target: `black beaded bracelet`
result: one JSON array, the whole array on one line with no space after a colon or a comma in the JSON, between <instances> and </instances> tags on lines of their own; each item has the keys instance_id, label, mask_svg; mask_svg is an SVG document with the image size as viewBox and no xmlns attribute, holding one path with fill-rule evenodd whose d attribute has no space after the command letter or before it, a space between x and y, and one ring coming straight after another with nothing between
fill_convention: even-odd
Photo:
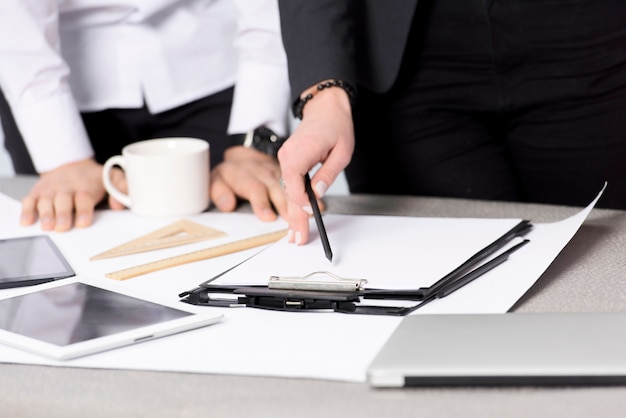
<instances>
[{"instance_id":1,"label":"black beaded bracelet","mask_svg":"<svg viewBox=\"0 0 626 418\"><path fill-rule=\"evenodd\" d=\"M330 80L325 82L318 84L314 93L308 93L305 97L301 98L295 103L294 108L294 114L297 119L302 119L303 115L303 109L307 102L311 100L318 92L327 88L336 87L342 88L348 95L351 106L354 101L354 89L348 84L342 80Z\"/></svg>"}]
</instances>

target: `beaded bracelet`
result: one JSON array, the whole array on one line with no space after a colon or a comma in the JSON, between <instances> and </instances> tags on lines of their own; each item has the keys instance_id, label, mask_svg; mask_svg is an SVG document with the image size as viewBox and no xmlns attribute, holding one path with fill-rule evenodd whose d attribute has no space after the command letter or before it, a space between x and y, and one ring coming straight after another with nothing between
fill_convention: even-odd
<instances>
[{"instance_id":1,"label":"beaded bracelet","mask_svg":"<svg viewBox=\"0 0 626 418\"><path fill-rule=\"evenodd\" d=\"M348 84L342 80L330 80L317 85L316 89L313 93L309 93L304 97L299 99L294 106L294 114L297 119L302 119L303 115L303 109L307 102L311 100L318 92L327 88L336 87L342 88L348 95L351 105L353 104L354 98L354 89Z\"/></svg>"}]
</instances>

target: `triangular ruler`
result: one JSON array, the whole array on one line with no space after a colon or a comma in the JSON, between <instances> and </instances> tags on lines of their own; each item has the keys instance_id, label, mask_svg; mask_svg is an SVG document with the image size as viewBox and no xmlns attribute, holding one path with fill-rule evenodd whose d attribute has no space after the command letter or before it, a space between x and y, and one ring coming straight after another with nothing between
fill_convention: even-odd
<instances>
[{"instance_id":1,"label":"triangular ruler","mask_svg":"<svg viewBox=\"0 0 626 418\"><path fill-rule=\"evenodd\" d=\"M227 235L222 231L187 220L182 220L148 234L120 245L90 258L90 260L96 260L133 254L198 242L225 236Z\"/></svg>"}]
</instances>

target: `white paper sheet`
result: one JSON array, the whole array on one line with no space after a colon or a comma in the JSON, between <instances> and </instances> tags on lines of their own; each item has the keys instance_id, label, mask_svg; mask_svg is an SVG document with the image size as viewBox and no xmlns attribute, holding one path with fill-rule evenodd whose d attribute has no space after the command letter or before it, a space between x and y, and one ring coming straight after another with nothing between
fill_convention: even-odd
<instances>
[{"instance_id":1,"label":"white paper sheet","mask_svg":"<svg viewBox=\"0 0 626 418\"><path fill-rule=\"evenodd\" d=\"M311 378L364 382L367 366L399 322L397 317L350 315L335 313L288 313L245 308L196 308L215 309L224 313L226 319L220 324L67 362L56 362L0 345L0 361L80 367L153 370ZM316 234L307 246L297 247L282 240L219 279L219 283L265 283L270 275L302 275L317 270L328 270L346 277L369 279L369 287L410 288L429 285L517 223L519 219L470 219L328 215L324 217L335 258L331 265L325 258ZM128 212L101 211L92 228L50 234L75 269L79 277L109 281L103 274L153 260L283 228L284 222L262 223L249 214L206 213L189 219L226 231L229 237L176 248L94 262L87 261L90 256L171 223L176 220L141 219ZM414 313L502 313L507 311L536 281L576 232L598 199L574 216L556 223L536 224L527 237L532 241L513 255L507 262L446 298L435 301ZM238 263L259 250L249 250L244 252L152 273L122 282L124 288L176 300L179 293ZM41 233L38 225L25 228L16 226L19 213L19 203L0 194L0 237L20 236ZM0 291L0 298L20 291L15 289Z\"/></svg>"}]
</instances>

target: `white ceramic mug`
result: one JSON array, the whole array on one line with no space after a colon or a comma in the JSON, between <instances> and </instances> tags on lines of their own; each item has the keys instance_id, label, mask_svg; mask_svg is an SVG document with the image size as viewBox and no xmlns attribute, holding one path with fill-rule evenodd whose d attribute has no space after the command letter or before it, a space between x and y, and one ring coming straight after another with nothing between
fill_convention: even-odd
<instances>
[{"instance_id":1,"label":"white ceramic mug","mask_svg":"<svg viewBox=\"0 0 626 418\"><path fill-rule=\"evenodd\" d=\"M103 172L104 187L111 196L137 214L151 216L183 216L201 213L209 206L209 143L200 139L179 137L145 140L128 145L122 149L122 155L113 156L105 162ZM110 171L115 166L119 166L125 173L128 189L126 194L117 189L111 181Z\"/></svg>"}]
</instances>

